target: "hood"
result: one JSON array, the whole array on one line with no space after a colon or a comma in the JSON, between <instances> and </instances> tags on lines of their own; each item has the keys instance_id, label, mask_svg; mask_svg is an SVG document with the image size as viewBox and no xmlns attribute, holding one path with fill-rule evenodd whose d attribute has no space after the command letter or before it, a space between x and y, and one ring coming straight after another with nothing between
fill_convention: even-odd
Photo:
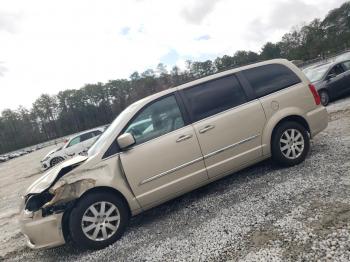
<instances>
[{"instance_id":1,"label":"hood","mask_svg":"<svg viewBox=\"0 0 350 262\"><path fill-rule=\"evenodd\" d=\"M26 191L25 195L32 194L38 194L49 188L55 180L59 174L61 170L62 170L67 167L77 164L81 163L87 159L87 157L85 156L81 156L79 155L69 160L65 161L51 169L38 179L31 184Z\"/></svg>"},{"instance_id":2,"label":"hood","mask_svg":"<svg viewBox=\"0 0 350 262\"><path fill-rule=\"evenodd\" d=\"M52 150L47 153L43 158L43 160L50 156L52 154L62 149L62 147L58 147L58 148Z\"/></svg>"}]
</instances>

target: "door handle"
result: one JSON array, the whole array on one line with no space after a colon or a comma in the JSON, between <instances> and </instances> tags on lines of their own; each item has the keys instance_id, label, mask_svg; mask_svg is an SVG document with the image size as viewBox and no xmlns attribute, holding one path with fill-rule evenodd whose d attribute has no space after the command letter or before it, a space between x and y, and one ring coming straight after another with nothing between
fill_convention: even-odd
<instances>
[{"instance_id":1,"label":"door handle","mask_svg":"<svg viewBox=\"0 0 350 262\"><path fill-rule=\"evenodd\" d=\"M186 140L192 138L192 135L182 135L175 141L177 142L181 142Z\"/></svg>"},{"instance_id":2,"label":"door handle","mask_svg":"<svg viewBox=\"0 0 350 262\"><path fill-rule=\"evenodd\" d=\"M208 125L203 128L204 129L199 130L199 133L202 134L216 127L213 125Z\"/></svg>"}]
</instances>

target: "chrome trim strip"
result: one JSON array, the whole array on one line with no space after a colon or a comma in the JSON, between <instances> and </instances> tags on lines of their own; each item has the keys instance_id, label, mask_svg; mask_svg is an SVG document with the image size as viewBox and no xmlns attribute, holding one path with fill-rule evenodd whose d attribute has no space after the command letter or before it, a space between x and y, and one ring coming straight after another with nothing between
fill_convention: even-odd
<instances>
[{"instance_id":1,"label":"chrome trim strip","mask_svg":"<svg viewBox=\"0 0 350 262\"><path fill-rule=\"evenodd\" d=\"M143 184L147 183L164 176L177 171L188 166L203 160L203 157L202 157L195 159L189 162L183 164L179 166L164 172L146 179L142 181L141 181L139 185L143 185Z\"/></svg>"},{"instance_id":2,"label":"chrome trim strip","mask_svg":"<svg viewBox=\"0 0 350 262\"><path fill-rule=\"evenodd\" d=\"M198 158L186 163L174 168L151 177L141 181L139 185L142 185L147 183L164 176L170 174L179 170L195 163L203 160L220 153L225 151L229 149L240 145L244 143L252 140L260 136L260 134L257 134L234 144L230 145L220 149L208 154L203 157Z\"/></svg>"},{"instance_id":3,"label":"chrome trim strip","mask_svg":"<svg viewBox=\"0 0 350 262\"><path fill-rule=\"evenodd\" d=\"M235 147L240 145L244 143L252 140L260 136L260 134L259 134L252 136L241 141L230 145L225 147L212 152L204 156L204 159L206 159L215 155L223 152L227 150Z\"/></svg>"}]
</instances>

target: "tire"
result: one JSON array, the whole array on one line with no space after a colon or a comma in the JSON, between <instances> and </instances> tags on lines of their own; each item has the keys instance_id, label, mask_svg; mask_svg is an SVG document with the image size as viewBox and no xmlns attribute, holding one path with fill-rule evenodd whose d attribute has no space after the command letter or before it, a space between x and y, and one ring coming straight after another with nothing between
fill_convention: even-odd
<instances>
[{"instance_id":1,"label":"tire","mask_svg":"<svg viewBox=\"0 0 350 262\"><path fill-rule=\"evenodd\" d=\"M325 90L321 90L319 93L321 100L321 102L323 106L327 106L329 104L330 100L330 98L328 92Z\"/></svg>"},{"instance_id":2,"label":"tire","mask_svg":"<svg viewBox=\"0 0 350 262\"><path fill-rule=\"evenodd\" d=\"M93 192L80 199L70 213L69 222L69 231L73 244L80 249L86 249L95 250L104 248L110 245L119 239L126 229L130 216L127 204L119 197L113 193L97 192ZM102 211L102 203L105 203L105 212ZM113 206L117 210L110 211ZM108 218L114 218L109 222ZM92 206L96 210L93 212ZM107 212L111 212L109 216Z\"/></svg>"},{"instance_id":3,"label":"tire","mask_svg":"<svg viewBox=\"0 0 350 262\"><path fill-rule=\"evenodd\" d=\"M65 158L60 157L57 157L53 158L50 162L50 167L52 167L65 160L63 159Z\"/></svg>"},{"instance_id":4,"label":"tire","mask_svg":"<svg viewBox=\"0 0 350 262\"><path fill-rule=\"evenodd\" d=\"M300 124L296 122L291 122L287 121L289 122L284 122L277 126L273 134L271 143L272 155L272 159L278 164L282 166L293 166L298 164L304 161L309 151L310 145L310 140L309 135L306 129Z\"/></svg>"}]
</instances>

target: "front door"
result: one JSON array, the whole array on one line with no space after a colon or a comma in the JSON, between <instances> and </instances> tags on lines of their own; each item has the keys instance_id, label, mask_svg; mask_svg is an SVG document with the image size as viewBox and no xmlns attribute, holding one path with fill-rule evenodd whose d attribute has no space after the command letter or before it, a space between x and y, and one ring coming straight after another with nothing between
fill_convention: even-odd
<instances>
[{"instance_id":1,"label":"front door","mask_svg":"<svg viewBox=\"0 0 350 262\"><path fill-rule=\"evenodd\" d=\"M346 61L342 63L343 67L345 71L344 75L344 79L346 92L350 92L350 61Z\"/></svg>"},{"instance_id":2,"label":"front door","mask_svg":"<svg viewBox=\"0 0 350 262\"><path fill-rule=\"evenodd\" d=\"M175 195L191 190L196 185L208 180L208 178L201 152L193 127L190 125L185 125L182 115L174 95L169 95L146 106L139 112L135 119L128 124L124 133L132 133L136 141L136 145L132 148L121 153L120 157L125 174L132 189L141 206L146 207L152 206L171 198Z\"/></svg>"},{"instance_id":3,"label":"front door","mask_svg":"<svg viewBox=\"0 0 350 262\"><path fill-rule=\"evenodd\" d=\"M340 63L338 64L333 67L330 71L327 76L329 79L327 80L328 90L330 91L331 97L335 98L340 96L344 93L345 93L346 88L346 84L344 70Z\"/></svg>"},{"instance_id":4,"label":"front door","mask_svg":"<svg viewBox=\"0 0 350 262\"><path fill-rule=\"evenodd\" d=\"M64 152L67 156L72 157L79 154L83 149L83 147L82 136L80 135L72 139L64 150Z\"/></svg>"},{"instance_id":5,"label":"front door","mask_svg":"<svg viewBox=\"0 0 350 262\"><path fill-rule=\"evenodd\" d=\"M188 89L184 89L182 93L186 104L189 109L192 118L195 123L193 124L202 150L209 177L228 174L244 165L253 161L262 156L261 133L265 123L265 116L260 102L256 100L249 102L240 84L235 76L227 76Z\"/></svg>"}]
</instances>

